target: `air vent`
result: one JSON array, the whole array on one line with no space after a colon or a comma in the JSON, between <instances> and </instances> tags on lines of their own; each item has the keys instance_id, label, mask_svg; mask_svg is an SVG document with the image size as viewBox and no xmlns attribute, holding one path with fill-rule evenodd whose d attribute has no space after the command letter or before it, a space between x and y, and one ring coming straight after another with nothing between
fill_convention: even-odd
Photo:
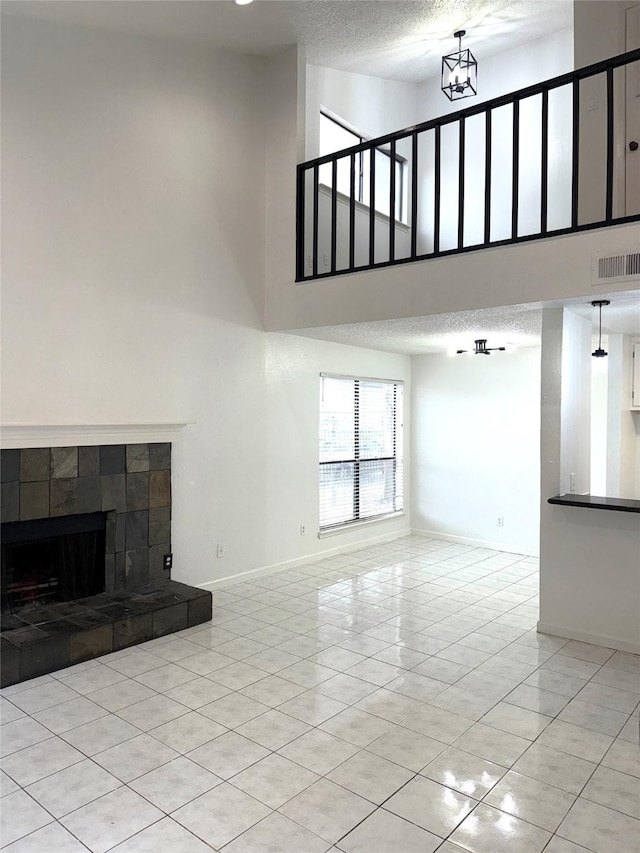
<instances>
[{"instance_id":1,"label":"air vent","mask_svg":"<svg viewBox=\"0 0 640 853\"><path fill-rule=\"evenodd\" d=\"M626 281L640 277L640 251L592 258L592 285L600 284Z\"/></svg>"}]
</instances>

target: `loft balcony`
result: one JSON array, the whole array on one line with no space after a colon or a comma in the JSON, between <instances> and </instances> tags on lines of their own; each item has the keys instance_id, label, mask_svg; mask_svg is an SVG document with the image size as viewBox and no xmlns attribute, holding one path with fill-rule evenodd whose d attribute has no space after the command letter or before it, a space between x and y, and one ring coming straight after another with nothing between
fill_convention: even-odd
<instances>
[{"instance_id":1,"label":"loft balcony","mask_svg":"<svg viewBox=\"0 0 640 853\"><path fill-rule=\"evenodd\" d=\"M297 283L558 237L640 221L640 119L637 99L640 92L640 50L635 50L470 107L297 165L296 256Z\"/></svg>"}]
</instances>

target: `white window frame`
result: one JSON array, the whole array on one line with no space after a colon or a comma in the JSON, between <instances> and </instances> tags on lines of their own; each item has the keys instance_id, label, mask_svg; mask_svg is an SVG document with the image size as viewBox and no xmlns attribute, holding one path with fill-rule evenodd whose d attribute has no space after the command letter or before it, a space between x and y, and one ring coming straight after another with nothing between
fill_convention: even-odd
<instances>
[{"instance_id":1,"label":"white window frame","mask_svg":"<svg viewBox=\"0 0 640 853\"><path fill-rule=\"evenodd\" d=\"M400 167L396 173L396 209L394 213L394 221L400 224L407 225L406 185L407 181L407 160L396 152L395 157L396 164ZM370 201L366 200L366 194L365 189L369 190L365 178L365 154L370 152L360 151L356 156L355 201L369 209ZM320 122L324 118L339 126L354 137L354 146L368 141L369 139L343 119L325 108L320 108ZM391 158L391 150L384 147L377 147L374 151ZM391 218L387 212L374 207L375 214ZM320 181L324 186L331 187L331 181ZM351 196L341 193L346 199ZM322 155L336 152L324 152Z\"/></svg>"},{"instance_id":2,"label":"white window frame","mask_svg":"<svg viewBox=\"0 0 640 853\"><path fill-rule=\"evenodd\" d=\"M324 465L338 464L354 464L353 493L353 518L323 525L321 517L319 521L319 537L331 535L342 530L387 519L404 516L404 490L403 486L404 476L403 469L404 463L403 454L398 452L399 448L404 448L403 432L404 426L404 381L365 377L347 376L338 374L320 373L320 392L322 396L322 383L324 379L343 380L354 383L354 425L353 430L354 454L352 459L331 460L319 461L319 491L320 489L320 473ZM394 386L393 437L392 438L393 452L391 456L380 457L360 456L358 423L360 418L360 383L390 384ZM360 465L364 462L384 462L393 461L394 508L390 511L378 514L362 515L360 504ZM321 434L318 443L320 452Z\"/></svg>"}]
</instances>

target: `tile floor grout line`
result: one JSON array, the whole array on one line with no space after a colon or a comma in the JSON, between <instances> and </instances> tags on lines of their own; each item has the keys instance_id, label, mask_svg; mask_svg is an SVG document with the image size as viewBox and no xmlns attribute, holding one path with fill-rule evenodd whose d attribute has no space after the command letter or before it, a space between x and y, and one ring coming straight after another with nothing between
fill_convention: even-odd
<instances>
[{"instance_id":1,"label":"tile floor grout line","mask_svg":"<svg viewBox=\"0 0 640 853\"><path fill-rule=\"evenodd\" d=\"M298 639L308 638L310 640L316 640L321 646L320 650L311 653L306 649L299 662L318 663L319 667L325 664L309 660L324 651L331 652L341 648L341 644L358 637L376 637L367 633L388 624L390 630L396 628L396 639L391 641L383 640L383 649L365 654L359 653L361 659L359 663L380 663L385 665L394 666L397 670L396 674L390 679L382 684L362 678L361 672L352 675L348 670L353 668L353 664L338 670L334 674L324 681L309 685L289 680L286 675L281 674L290 664L275 670L261 670L264 674L254 682L240 687L228 688L215 680L217 670L213 670L207 674L195 673L180 666L180 662L192 655L187 655L177 660L164 659L167 665L172 665L191 673L191 678L184 685L196 680L204 678L223 689L228 690L227 696L241 696L252 700L254 699L241 691L268 678L277 678L287 681L301 689L300 696L316 693L327 698L335 700L330 694L322 694L322 684L339 676L345 674L362 682L371 687L371 691L363 697L358 698L354 702L352 696L345 702L345 695L340 701L344 708L327 718L311 726L307 734L318 732L328 733L320 727L330 720L347 711L362 711L389 725L389 732L403 727L413 712L394 720L389 720L385 717L378 716L375 710L357 708L359 704L370 695L373 696L383 690L387 693L396 695L398 703L405 700L411 703L420 703L426 708L434 708L444 713L452 713L451 710L432 704L432 700L436 700L439 695L452 688L467 676L472 674L477 675L482 674L488 682L493 680L495 674L496 680L495 701L491 698L482 703L483 711L476 717L474 712L473 718L466 717L470 724L469 729L480 724L489 727L498 735L523 737L507 727L501 729L494 725L492 720L485 719L499 704L504 704L515 709L521 707L509 702L509 697L518 687L522 686L535 674L542 670L554 673L558 680L577 677L559 671L546 669L545 665L557 655L562 654L562 650L571 641L565 640L559 648L552 649L550 654L542 660L537 659L534 664L526 659L526 654L523 658L502 654L506 650L518 645L532 649L530 657L535 657L536 647L542 651L542 647L537 642L527 643L522 641L531 635L536 622L530 610L534 608L538 598L530 583L528 591L523 583L526 579L535 577L536 568L530 564L526 564L526 568L532 570L519 578L509 577L509 568L513 568L519 564L531 559L525 556L521 556L516 560L509 561L501 566L495 565L489 570L477 575L475 579L455 577L459 573L469 572L473 566L479 567L479 563L493 559L497 552L493 552L490 557L484 556L477 560L461 560L462 565L441 565L438 572L428 572L431 566L437 567L439 562L456 559L455 553L462 555L475 549L455 545L454 555L448 554L441 555L440 561L425 563L419 568L411 567L410 571L404 571L400 567L400 573L395 576L408 578L411 582L404 585L390 583L394 576L379 565L390 567L395 563L410 562L414 559L410 555L402 556L390 563L388 559L383 559L379 556L373 557L375 552L370 549L363 549L353 552L357 557L358 553L363 559L343 562L345 569L336 568L327 570L323 569L315 584L305 584L309 590L303 593L298 589L289 594L289 600L304 599L310 605L299 614L293 611L287 611L291 614L283 618L277 612L278 607L283 601L262 602L265 606L254 611L249 615L232 616L221 623L219 630L225 631L224 625L233 620L246 619L251 625L251 618L256 622L262 622L264 627L260 628L253 627L244 634L247 639L252 640L251 635L266 631L276 629L284 623L297 618L300 614L302 618L291 630L295 629ZM465 646L464 639L476 632L484 633L482 630L495 623L494 634L489 633L483 634L489 638L496 636L499 641L504 645L495 652L487 653L485 660L470 667L466 666L467 672L461 675L454 670L449 670L449 677L456 676L452 681L442 682L442 689L427 698L423 697L417 699L409 693L402 693L389 686L395 680L411 674L422 677L421 673L414 671L428 661L441 661L444 665L455 662L438 657L439 652L426 654L418 652L415 654L425 654L420 662L408 667L389 664L385 660L380 661L376 656L392 648L409 648L403 645L407 638L422 636L427 637L432 636L437 637L437 633L425 634L432 626L436 626L441 622L445 622L440 633L449 633L449 636L441 640L446 644L440 651L444 651L453 646L460 646L471 649L473 645ZM605 705L600 705L596 702L591 703L605 715L607 711L625 716L626 720L622 725L616 735L608 735L595 729L589 729L585 727L583 722L574 723L558 719L570 702L587 700L577 700L576 698L587 684L592 684L600 686L599 682L594 682L593 679L615 655L616 651L611 651L608 657L601 661L590 661L587 656L586 661L578 656L568 655L569 659L585 663L596 667L587 678L578 679L583 681L583 685L570 696L565 693L556 693L552 688L549 692L565 700L561 707L555 714L540 715L539 711L535 711L523 708L527 713L534 713L542 717L546 717L550 720L542 731L538 732L532 741L529 737L522 739L528 742L520 757L524 756L532 746L536 744L548 726L557 721L565 722L583 732L585 736L600 734L612 741L598 761L589 761L594 766L578 794L571 792L575 804L580 800L587 785L599 767L606 767L602 763L612 746L618 743L627 743L626 739L619 738L620 734L637 711L638 702L631 712L616 710ZM255 595L268 595L273 589L286 587L300 583L299 572L284 570L280 573L276 573L282 575L280 587L260 587L259 584L253 585L248 581L237 585L245 588L237 591L243 593L238 598L244 597L249 600L254 600ZM476 582L481 584L492 577L499 583L492 591L488 591L486 586L481 590L482 595L474 601L457 600L455 595L464 594L465 590L471 590ZM434 620L425 620L429 623L415 631L407 631L402 629L402 624L414 614L416 619L423 619L422 614L427 613L430 606L437 610L431 614L438 617ZM210 703L207 702L197 708L193 708L188 705L184 705L185 711L177 717L146 731L140 730L140 734L145 734L162 744L167 745L153 734L154 729L181 719L191 713L198 713L201 708ZM399 788L380 804L368 800L374 808L370 816L377 814L383 807L387 800L409 783L415 780L428 765L438 757L436 756L429 759L427 763ZM412 593L419 594L421 588L434 582L436 587L438 578L447 578L454 583L441 585L439 590L435 591L433 587L427 592L421 594L429 596L427 601L421 601L417 595L412 598ZM506 603L500 596L505 593L515 595L524 599L519 602L506 600L509 607L496 610L486 606L495 595L495 603L501 602ZM345 591L339 588L339 584L348 582L348 578L354 580L358 583L358 579L366 579L368 575L372 575L370 581L365 584L359 585L357 591ZM439 741L443 748L438 755L451 748L464 752L480 761L484 761L471 753L467 753L456 746L457 741L464 735L460 734L449 744ZM447 620L450 620L452 626L457 623L465 627L471 626L471 630L456 639L451 639L454 633L458 633L459 629L453 628L450 634ZM266 706L265 710L251 719L258 719L270 711L278 711L286 716L290 716L285 712L279 710L289 699L279 704ZM358 592L372 590L381 585L384 590L383 594L379 597L366 596L359 601ZM304 623L304 613L310 613L315 611L323 618L317 618L314 627L307 628ZM296 737L276 749L267 748L267 756L280 755L279 750L298 740L305 735L297 735ZM236 790L241 791L242 789L236 788L232 780L237 775L247 769L251 768L264 759L259 759L226 780L222 780L220 784L227 783ZM364 752L376 755L368 749L373 740L363 747L358 744L352 744L347 740L343 741L357 749L352 758ZM413 550L417 557L421 553L434 553L438 551L445 551L453 546L448 542L436 549L429 549L416 552L415 546ZM460 826L469 815L473 813L478 805L485 803L484 797L488 796L498 782L496 782L483 796L480 800L473 799L476 803L471 812L460 822L456 826ZM633 818L608 806L600 806L600 804L585 798L584 801L592 803L601 808L607 809L611 812L615 812L627 820L634 820ZM511 666L511 675L501 679L503 683L499 684L501 678L500 661ZM225 639L212 646L202 646L202 650L196 651L193 655L205 653L209 651L215 651L216 647L224 644ZM272 642L264 644L263 654L267 654L271 651L284 651L277 648L281 643L274 644ZM173 687L166 687L162 690L154 690L152 699L158 696L165 696L169 690L178 690L180 685ZM351 759L346 758L333 768L325 773L318 776L320 780L327 779L328 775ZM244 725L243 721L230 730L225 726L226 731L214 738L220 737L229 732L240 733L235 731ZM235 659L228 667L244 663L249 658L253 657L252 654L243 658ZM146 700L140 700L121 709L117 712L108 712L113 716L124 719L119 716L119 712ZM130 677L123 673L119 673L124 676L122 681L129 681L141 684L137 676ZM337 600L343 602L345 606L341 608L331 606L335 601L333 595L338 592L343 593L336 596ZM333 597L323 603L321 589L331 590L328 594ZM168 759L167 764L179 757L186 757L186 753L193 750L186 751L178 750L175 758ZM623 688L613 687L605 683L602 684L603 689L625 692ZM480 667L491 661L495 661L494 668L485 671ZM127 783L121 783L120 787L125 787L131 792L130 784L141 777L135 777ZM216 630L217 623L212 622L209 626L198 630L207 631ZM508 620L503 631L502 627L505 618L515 620L517 625L509 626ZM520 758L506 768L502 778L511 771ZM311 784L292 796L285 804L305 791L315 783ZM524 825L539 829L536 824L530 821L519 821ZM366 819L351 827L346 834L354 831L362 823L366 823ZM548 846L554 837L562 837L553 832L544 846ZM636 778L617 769L616 772L632 780ZM247 663L246 665L257 670L261 669L260 664ZM544 694L545 690L534 685L528 685L534 690ZM345 631L350 636L337 639L340 630ZM631 676L632 668L626 669L622 667L615 672L628 672ZM572 753L566 753L561 748L560 753L568 758L574 757ZM327 644L320 636L330 637L333 633L333 638ZM81 697L91 700L91 694L77 694ZM331 736L340 741L344 740L340 735L336 735L331 732ZM245 739L254 743L259 743L246 735L242 734ZM245 827L234 839L239 837L250 828ZM537 780L531 780L538 784L549 786L549 783L542 783ZM317 594L313 595L313 601L308 597L312 595L313 590L318 590ZM259 618L261 614L270 621L265 622ZM52 733L54 737L64 740L64 737ZM271 638L267 633L266 638L271 639L278 633L272 633ZM152 648L148 647L142 651L147 651L152 654ZM529 667L530 671L528 675L521 676ZM423 676L433 681L439 680L429 676ZM55 683L59 680L49 679L48 683ZM180 639L188 640L188 635L183 635ZM155 771L151 770L141 774L142 776ZM464 716L464 709L456 711ZM30 714L23 712L27 718L32 718ZM6 696L7 700L11 704L11 696ZM392 550L390 546L387 551L391 556ZM85 756L94 763L92 756ZM275 814L279 810L271 810L271 814ZM525 610L521 612L526 607L530 608L529 613ZM295 759L286 759L296 764ZM179 700L168 697L180 704ZM455 828L446 836L450 837ZM487 617L487 612L495 614ZM350 564L352 567L351 571L347 570ZM476 611L480 611L481 615L476 615ZM312 577L307 573L304 577ZM500 574L508 576L500 578ZM290 628L282 628L282 630L290 630ZM161 763L160 768L167 765ZM336 616L331 612L336 610ZM256 587L261 591L255 592ZM473 621L477 623L473 628ZM170 638L164 642L171 642ZM416 827L420 824L411 824ZM426 539L427 542L435 540ZM345 786L346 791L351 790ZM232 842L228 840L225 845ZM484 606L485 612L481 613ZM613 699L617 696L614 692ZM446 603L447 607L441 607ZM288 639L281 642L289 642ZM253 642L261 642L259 639ZM433 782L438 785L443 786L439 783ZM413 823L404 819L407 823ZM549 833L549 829L543 831ZM287 573L291 576L286 578ZM393 759L392 764L397 762ZM20 752L21 748L15 751ZM494 806L489 807L495 810ZM327 621L328 617L332 621ZM502 639L498 636L502 634ZM575 668L579 668L577 663ZM506 691L506 686L510 687ZM396 623L397 627L392 624Z\"/></svg>"}]
</instances>

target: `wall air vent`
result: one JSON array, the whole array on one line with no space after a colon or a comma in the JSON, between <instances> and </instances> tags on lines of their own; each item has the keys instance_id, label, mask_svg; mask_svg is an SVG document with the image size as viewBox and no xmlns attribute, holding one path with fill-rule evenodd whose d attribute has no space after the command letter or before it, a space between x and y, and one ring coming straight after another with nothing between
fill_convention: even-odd
<instances>
[{"instance_id":1,"label":"wall air vent","mask_svg":"<svg viewBox=\"0 0 640 853\"><path fill-rule=\"evenodd\" d=\"M640 252L629 252L608 256L592 257L592 285L628 281L640 277Z\"/></svg>"}]
</instances>

